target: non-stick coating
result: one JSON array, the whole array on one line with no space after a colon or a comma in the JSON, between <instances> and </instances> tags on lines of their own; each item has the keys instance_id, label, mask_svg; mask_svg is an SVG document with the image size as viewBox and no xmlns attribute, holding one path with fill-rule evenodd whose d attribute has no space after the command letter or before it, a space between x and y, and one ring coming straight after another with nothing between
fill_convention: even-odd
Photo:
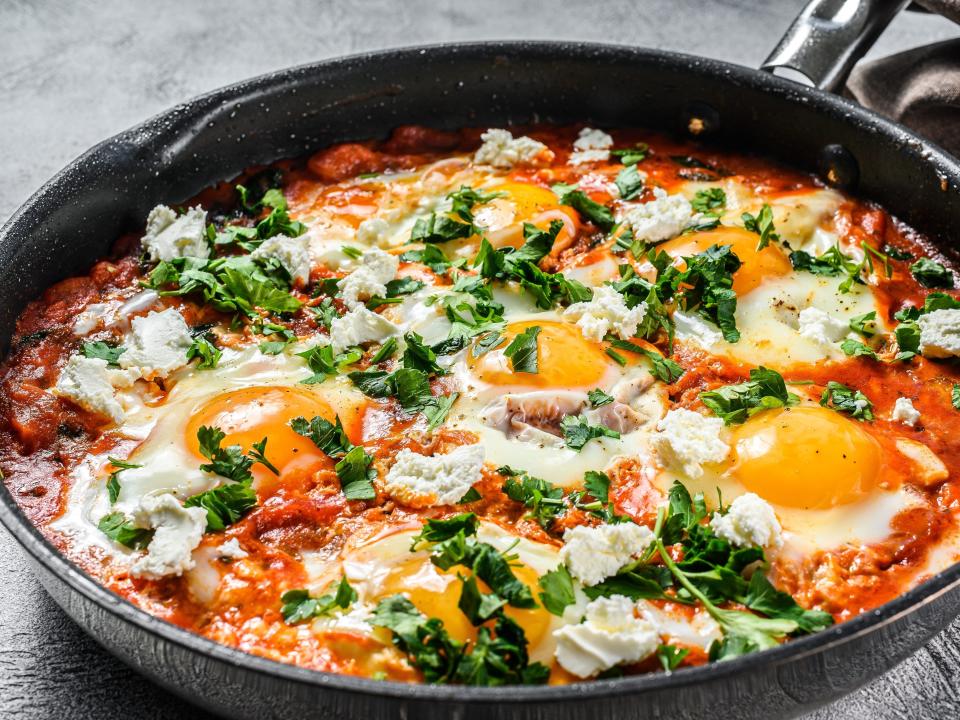
<instances>
[{"instance_id":1,"label":"non-stick coating","mask_svg":"<svg viewBox=\"0 0 960 720\"><path fill-rule=\"evenodd\" d=\"M0 229L0 346L7 348L15 319L27 302L56 280L86 271L120 233L137 228L155 203L183 201L210 183L231 177L249 165L299 155L336 141L383 136L397 124L418 123L436 127L501 126L509 123L586 121L603 127L644 126L684 132L691 113L714 118L710 139L772 155L814 171L824 145L840 143L854 156L859 172L858 193L878 202L932 238L943 252L955 256L952 240L960 223L960 168L953 159L899 127L842 100L752 70L694 57L631 48L563 43L484 43L389 51L296 68L245 82L177 107L90 150L41 189ZM23 517L6 488L0 494L0 519L25 547L42 582L61 606L109 650L182 697L234 718L470 718L697 717L731 713L738 717L790 716L821 705L885 671L940 630L956 615L960 593L960 567L953 567L884 607L820 634L733 661L678 672L552 688L486 689L393 684L313 672L260 659L213 643L151 617L97 585L60 556Z\"/></svg>"}]
</instances>

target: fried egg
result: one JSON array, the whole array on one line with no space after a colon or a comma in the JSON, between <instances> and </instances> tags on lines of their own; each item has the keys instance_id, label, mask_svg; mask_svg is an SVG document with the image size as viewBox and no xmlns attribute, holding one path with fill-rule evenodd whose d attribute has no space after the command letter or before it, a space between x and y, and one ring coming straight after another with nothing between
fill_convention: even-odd
<instances>
[{"instance_id":1,"label":"fried egg","mask_svg":"<svg viewBox=\"0 0 960 720\"><path fill-rule=\"evenodd\" d=\"M419 526L402 530L390 529L386 533L363 539L351 537L336 558L322 552L304 553L302 557L312 593L318 595L344 575L358 593L358 603L369 611L381 600L396 594L403 594L427 617L440 619L453 639L463 642L476 640L477 630L458 607L462 584L457 574L466 575L469 571L459 565L444 571L432 563L427 549L411 552L412 539L421 531ZM483 520L477 532L477 540L490 544L501 552L509 552L518 558L511 566L516 577L531 589L536 598L539 577L560 565L559 550L554 546L520 537L495 523ZM507 606L506 613L522 627L526 635L532 660L551 664L555 646L552 634L561 621L538 605L534 608L524 609ZM354 632L375 632L372 627L354 626ZM480 582L481 592L490 592L484 583ZM349 629L338 625L337 630Z\"/></svg>"}]
</instances>

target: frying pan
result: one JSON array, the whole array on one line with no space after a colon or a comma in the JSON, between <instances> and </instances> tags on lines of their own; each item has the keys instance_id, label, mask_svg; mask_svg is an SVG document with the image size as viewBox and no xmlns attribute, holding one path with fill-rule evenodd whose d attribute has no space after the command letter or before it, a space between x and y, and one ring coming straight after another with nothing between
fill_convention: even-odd
<instances>
[{"instance_id":1,"label":"frying pan","mask_svg":"<svg viewBox=\"0 0 960 720\"><path fill-rule=\"evenodd\" d=\"M831 183L877 202L930 237L938 250L956 259L952 240L960 226L960 164L932 144L838 96L763 72L694 56L626 47L571 43L489 42L404 49L355 56L284 70L219 90L174 108L89 150L41 188L0 230L0 349L7 350L15 319L28 301L58 279L85 272L121 233L136 229L154 204L186 199L211 183L236 175L247 166L305 153L334 142L383 136L394 126L408 122L447 128L532 122L586 122L599 126L646 126L680 133L695 132L710 141L765 153L824 176ZM146 614L100 586L58 553L24 517L7 488L0 489L0 520L25 549L30 564L58 604L109 651L171 691L206 708L233 718L584 718L688 718L719 714L760 718L797 715L848 692L895 665L954 619L960 599L960 564L879 608L818 634L731 661L674 672L556 687L476 688L398 684L316 672L263 659L219 645ZM791 67L825 90L838 87L854 62L904 4L903 0L815 0L793 25L764 67Z\"/></svg>"}]
</instances>

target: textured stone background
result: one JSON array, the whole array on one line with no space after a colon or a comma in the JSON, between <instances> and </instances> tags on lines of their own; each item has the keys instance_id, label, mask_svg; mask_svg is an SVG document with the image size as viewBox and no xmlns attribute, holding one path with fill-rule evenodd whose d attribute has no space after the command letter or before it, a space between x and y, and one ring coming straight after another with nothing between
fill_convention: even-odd
<instances>
[{"instance_id":1,"label":"textured stone background","mask_svg":"<svg viewBox=\"0 0 960 720\"><path fill-rule=\"evenodd\" d=\"M803 0L612 0L608 1L552 0L548 12L515 0L466 2L416 0L292 1L250 2L243 0L136 2L121 0L38 1L2 0L0 7L0 159L4 178L0 186L0 222L6 219L44 180L89 146L172 105L213 88L274 69L343 54L409 44L484 39L569 39L627 43L698 53L756 67L803 4ZM147 682L106 654L57 608L28 571L19 548L0 527L0 717L21 719L143 720L177 717L207 717ZM960 716L960 619L924 649L868 686L810 717L850 719L951 718ZM960 29L937 17L908 13L898 18L871 53L874 57L960 34ZM735 716L735 708L723 708L722 716Z\"/></svg>"}]
</instances>

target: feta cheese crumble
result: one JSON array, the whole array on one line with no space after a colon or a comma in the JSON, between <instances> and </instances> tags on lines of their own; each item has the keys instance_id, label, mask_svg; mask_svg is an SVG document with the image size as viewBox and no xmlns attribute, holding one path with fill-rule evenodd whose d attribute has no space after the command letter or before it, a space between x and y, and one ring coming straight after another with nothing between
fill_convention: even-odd
<instances>
[{"instance_id":1,"label":"feta cheese crumble","mask_svg":"<svg viewBox=\"0 0 960 720\"><path fill-rule=\"evenodd\" d=\"M933 358L945 358L955 356L960 356L960 309L940 309L920 316L917 321L920 331L920 352L924 357Z\"/></svg>"},{"instance_id":2,"label":"feta cheese crumble","mask_svg":"<svg viewBox=\"0 0 960 720\"><path fill-rule=\"evenodd\" d=\"M376 246L382 244L386 238L386 234L389 230L390 226L388 222L381 218L373 217L365 220L360 223L356 232L356 240L362 244Z\"/></svg>"},{"instance_id":3,"label":"feta cheese crumble","mask_svg":"<svg viewBox=\"0 0 960 720\"><path fill-rule=\"evenodd\" d=\"M250 254L253 259L277 259L290 276L293 284L300 283L304 285L308 283L311 269L311 259L309 247L309 239L304 235L293 237L278 235L266 240Z\"/></svg>"},{"instance_id":4,"label":"feta cheese crumble","mask_svg":"<svg viewBox=\"0 0 960 720\"><path fill-rule=\"evenodd\" d=\"M480 478L484 460L484 447L478 444L458 447L450 453L426 456L403 449L397 454L395 462L386 475L385 492L395 499L411 507L419 508L437 505L451 505L459 501Z\"/></svg>"},{"instance_id":5,"label":"feta cheese crumble","mask_svg":"<svg viewBox=\"0 0 960 720\"><path fill-rule=\"evenodd\" d=\"M636 616L634 601L622 595L614 595L610 597L600 597L586 605L583 622L563 626L553 633L557 642L556 657L558 662L564 669L580 678L586 678L623 663L635 663L653 654L659 645L660 637L654 625L647 620Z\"/></svg>"},{"instance_id":6,"label":"feta cheese crumble","mask_svg":"<svg viewBox=\"0 0 960 720\"><path fill-rule=\"evenodd\" d=\"M570 156L569 165L579 165L584 163L608 161L610 155L610 149L613 144L613 138L608 134L600 130L589 128L583 128L573 145L574 151Z\"/></svg>"},{"instance_id":7,"label":"feta cheese crumble","mask_svg":"<svg viewBox=\"0 0 960 720\"><path fill-rule=\"evenodd\" d=\"M120 423L124 418L124 410L116 398L113 383L113 373L109 368L106 360L99 358L88 358L82 355L77 354L71 356L61 372L53 391L55 395L68 399L86 410L111 419L116 423Z\"/></svg>"},{"instance_id":8,"label":"feta cheese crumble","mask_svg":"<svg viewBox=\"0 0 960 720\"><path fill-rule=\"evenodd\" d=\"M754 493L747 493L735 499L725 515L714 514L710 524L717 536L728 541L733 545L742 547L759 546L766 548L779 548L783 542L781 527L771 505Z\"/></svg>"},{"instance_id":9,"label":"feta cheese crumble","mask_svg":"<svg viewBox=\"0 0 960 720\"><path fill-rule=\"evenodd\" d=\"M385 296L387 283L395 278L399 267L399 259L395 256L377 248L373 248L364 252L359 267L340 281L338 285L344 303L352 309L362 305L361 299L368 299L374 296Z\"/></svg>"},{"instance_id":10,"label":"feta cheese crumble","mask_svg":"<svg viewBox=\"0 0 960 720\"><path fill-rule=\"evenodd\" d=\"M800 336L822 345L830 345L844 339L850 331L849 323L815 307L808 307L800 312L798 318Z\"/></svg>"},{"instance_id":11,"label":"feta cheese crumble","mask_svg":"<svg viewBox=\"0 0 960 720\"><path fill-rule=\"evenodd\" d=\"M210 248L206 238L207 213L199 206L189 209L182 215L178 216L174 210L164 205L158 205L150 213L147 219L145 233L140 243L152 262L167 261L182 257L209 258Z\"/></svg>"},{"instance_id":12,"label":"feta cheese crumble","mask_svg":"<svg viewBox=\"0 0 960 720\"><path fill-rule=\"evenodd\" d=\"M614 575L635 556L645 551L654 537L649 528L629 522L614 524L606 524L594 527L580 525L567 530L563 535L564 545L560 552L561 559L568 568L572 576L584 585L589 586L595 585L606 578Z\"/></svg>"},{"instance_id":13,"label":"feta cheese crumble","mask_svg":"<svg viewBox=\"0 0 960 720\"><path fill-rule=\"evenodd\" d=\"M914 406L911 400L905 397L901 397L896 400L891 416L891 420L901 422L906 425L913 427L920 418L921 414Z\"/></svg>"},{"instance_id":14,"label":"feta cheese crumble","mask_svg":"<svg viewBox=\"0 0 960 720\"><path fill-rule=\"evenodd\" d=\"M499 168L507 169L519 165L531 163L547 150L547 146L540 142L526 136L514 138L508 130L502 129L490 129L481 135L483 143L474 155L474 162L480 164L486 164Z\"/></svg>"},{"instance_id":15,"label":"feta cheese crumble","mask_svg":"<svg viewBox=\"0 0 960 720\"><path fill-rule=\"evenodd\" d=\"M248 558L248 553L241 547L237 538L231 538L220 545L217 549L217 553L220 558L232 560Z\"/></svg>"},{"instance_id":16,"label":"feta cheese crumble","mask_svg":"<svg viewBox=\"0 0 960 720\"><path fill-rule=\"evenodd\" d=\"M697 412L683 408L678 408L669 411L657 424L658 433L653 436L652 444L664 465L680 467L686 475L692 478L700 478L703 474L702 464L720 462L727 457L730 447L720 438L724 423L720 418L708 417Z\"/></svg>"},{"instance_id":17,"label":"feta cheese crumble","mask_svg":"<svg viewBox=\"0 0 960 720\"><path fill-rule=\"evenodd\" d=\"M371 311L359 303L354 309L333 320L330 329L330 340L336 352L342 352L346 348L371 342L380 342L400 333L400 328L381 315Z\"/></svg>"},{"instance_id":18,"label":"feta cheese crumble","mask_svg":"<svg viewBox=\"0 0 960 720\"><path fill-rule=\"evenodd\" d=\"M627 307L623 295L607 284L594 288L593 297L590 301L575 303L565 310L564 315L575 318L585 338L601 343L606 334L612 332L625 341L634 336L645 315L647 306L644 301L632 308Z\"/></svg>"},{"instance_id":19,"label":"feta cheese crumble","mask_svg":"<svg viewBox=\"0 0 960 720\"><path fill-rule=\"evenodd\" d=\"M147 549L147 553L133 564L131 570L133 575L150 578L158 578L170 575L179 575L195 566L191 552L199 545L207 523L207 511L201 507L186 508L171 494L144 496L133 513L133 522L139 527L153 529L155 533Z\"/></svg>"},{"instance_id":20,"label":"feta cheese crumble","mask_svg":"<svg viewBox=\"0 0 960 720\"><path fill-rule=\"evenodd\" d=\"M622 217L622 222L631 228L635 238L639 240L656 243L668 240L681 234L684 229L693 223L697 216L688 200L681 194L669 195L663 188L653 188L654 199L645 203L633 205Z\"/></svg>"},{"instance_id":21,"label":"feta cheese crumble","mask_svg":"<svg viewBox=\"0 0 960 720\"><path fill-rule=\"evenodd\" d=\"M696 313L687 313L677 309L673 316L675 331L675 336L678 340L691 342L703 348L708 349L723 341L723 335L717 326L705 320Z\"/></svg>"},{"instance_id":22,"label":"feta cheese crumble","mask_svg":"<svg viewBox=\"0 0 960 720\"><path fill-rule=\"evenodd\" d=\"M170 308L159 312L151 312L145 316L135 317L132 322L132 330L125 340L126 351L120 355L118 362L122 368L136 370L144 379L164 378L187 363L186 352L194 341L182 315L176 309Z\"/></svg>"}]
</instances>

